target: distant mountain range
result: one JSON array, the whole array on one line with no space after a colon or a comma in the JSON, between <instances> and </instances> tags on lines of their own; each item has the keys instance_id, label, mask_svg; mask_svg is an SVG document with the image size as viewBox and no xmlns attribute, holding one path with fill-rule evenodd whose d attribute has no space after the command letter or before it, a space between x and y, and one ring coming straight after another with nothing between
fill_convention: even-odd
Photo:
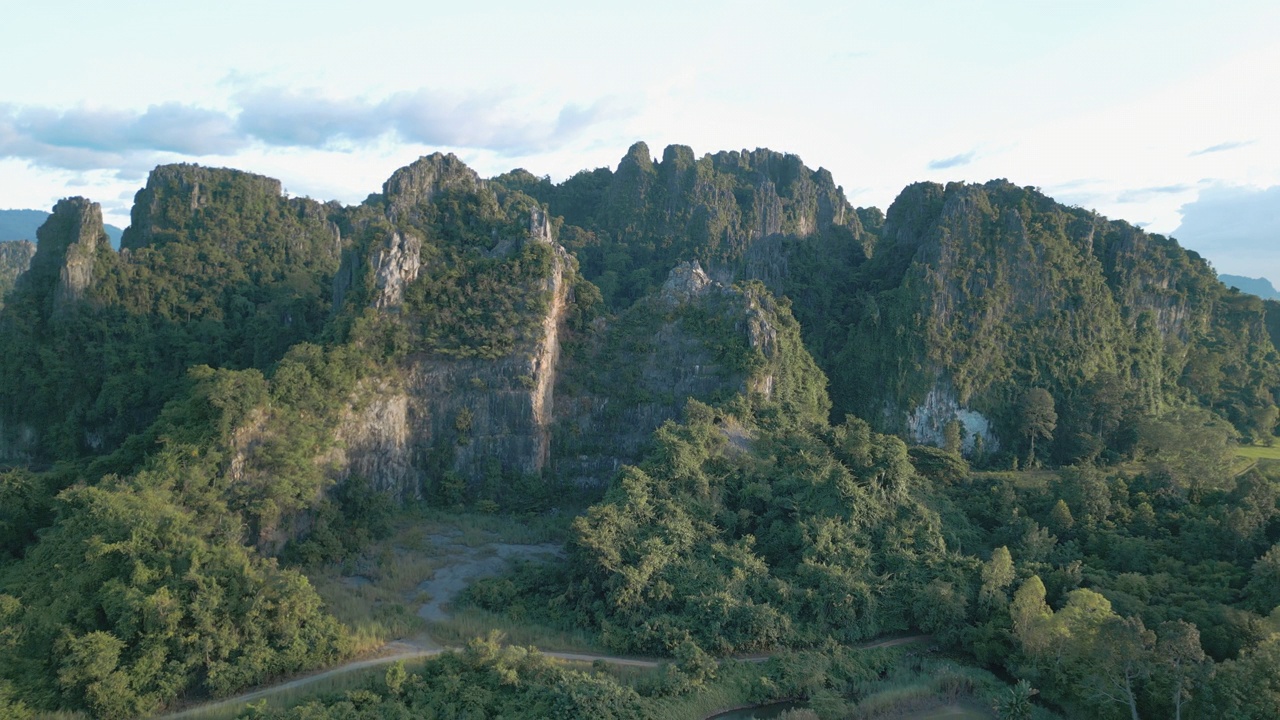
<instances>
[{"instance_id":1,"label":"distant mountain range","mask_svg":"<svg viewBox=\"0 0 1280 720\"><path fill-rule=\"evenodd\" d=\"M12 209L8 210L0 210L0 241L28 240L36 243L36 231L50 215L48 212L30 209ZM114 248L119 248L122 233L122 229L111 225L104 226Z\"/></svg>"},{"instance_id":2,"label":"distant mountain range","mask_svg":"<svg viewBox=\"0 0 1280 720\"><path fill-rule=\"evenodd\" d=\"M1267 278L1252 278L1227 274L1219 274L1220 281L1229 287L1234 287L1243 292L1255 295L1264 299L1273 300L1280 300L1280 293Z\"/></svg>"}]
</instances>

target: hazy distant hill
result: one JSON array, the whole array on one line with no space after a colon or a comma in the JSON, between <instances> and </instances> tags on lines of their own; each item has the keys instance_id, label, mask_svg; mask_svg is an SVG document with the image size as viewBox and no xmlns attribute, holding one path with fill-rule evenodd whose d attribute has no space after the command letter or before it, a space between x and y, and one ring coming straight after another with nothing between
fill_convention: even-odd
<instances>
[{"instance_id":1,"label":"hazy distant hill","mask_svg":"<svg viewBox=\"0 0 1280 720\"><path fill-rule=\"evenodd\" d=\"M49 217L50 213L44 211L28 209L14 209L12 210L0 210L0 241L28 240L32 242L36 241L36 230ZM118 249L123 229L110 225L106 225L105 229L111 241L113 247Z\"/></svg>"},{"instance_id":2,"label":"hazy distant hill","mask_svg":"<svg viewBox=\"0 0 1280 720\"><path fill-rule=\"evenodd\" d=\"M1219 274L1219 280L1227 286L1237 288L1243 292L1255 295L1264 299L1275 300L1280 300L1280 293L1267 278L1251 278L1226 274Z\"/></svg>"}]
</instances>

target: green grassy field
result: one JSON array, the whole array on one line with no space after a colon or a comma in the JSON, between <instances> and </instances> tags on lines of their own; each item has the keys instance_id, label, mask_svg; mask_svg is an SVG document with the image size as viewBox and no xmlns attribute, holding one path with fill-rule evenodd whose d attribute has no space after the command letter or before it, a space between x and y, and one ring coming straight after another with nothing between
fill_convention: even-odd
<instances>
[{"instance_id":1,"label":"green grassy field","mask_svg":"<svg viewBox=\"0 0 1280 720\"><path fill-rule=\"evenodd\" d=\"M569 631L546 627L540 624L521 621L473 607L466 607L454 611L449 619L441 622L431 623L428 630L432 639L444 646L463 646L472 638L486 636L490 630L500 630L510 644L534 647L546 651L559 651L598 654L606 654L606 649L600 645L598 635L583 630Z\"/></svg>"},{"instance_id":2,"label":"green grassy field","mask_svg":"<svg viewBox=\"0 0 1280 720\"><path fill-rule=\"evenodd\" d=\"M1280 446L1267 447L1259 445L1242 445L1235 449L1236 456L1257 460L1280 460Z\"/></svg>"}]
</instances>

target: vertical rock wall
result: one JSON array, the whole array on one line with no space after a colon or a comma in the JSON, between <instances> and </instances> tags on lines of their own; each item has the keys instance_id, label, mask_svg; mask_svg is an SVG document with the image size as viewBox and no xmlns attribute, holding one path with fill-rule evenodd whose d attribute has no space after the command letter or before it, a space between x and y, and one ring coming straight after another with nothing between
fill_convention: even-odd
<instances>
[{"instance_id":1,"label":"vertical rock wall","mask_svg":"<svg viewBox=\"0 0 1280 720\"><path fill-rule=\"evenodd\" d=\"M340 449L333 460L340 476L358 473L370 479L375 487L406 499L420 497L435 473L448 470L469 481L477 481L493 470L538 476L549 463L561 334L570 291L571 260L562 247L554 246L552 269L539 286L527 288L531 295L544 293L550 299L534 333L505 356L494 359L453 358L421 353L411 354L383 380L363 388L338 433ZM375 248L369 265L375 277L374 307L385 310L399 309L404 288L418 277L422 240L411 234L395 232L382 247ZM534 212L526 241L554 244L546 213ZM508 252L518 251L520 242L502 241Z\"/></svg>"}]
</instances>

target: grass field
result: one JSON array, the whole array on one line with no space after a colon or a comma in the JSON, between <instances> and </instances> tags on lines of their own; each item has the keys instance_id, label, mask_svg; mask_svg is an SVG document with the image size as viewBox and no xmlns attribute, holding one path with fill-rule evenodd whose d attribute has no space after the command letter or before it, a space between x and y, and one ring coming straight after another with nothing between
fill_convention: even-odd
<instances>
[{"instance_id":1,"label":"grass field","mask_svg":"<svg viewBox=\"0 0 1280 720\"><path fill-rule=\"evenodd\" d=\"M1235 454L1238 456L1255 460L1276 460L1280 461L1280 446L1267 447L1259 445L1243 445L1235 448Z\"/></svg>"},{"instance_id":2,"label":"grass field","mask_svg":"<svg viewBox=\"0 0 1280 720\"><path fill-rule=\"evenodd\" d=\"M511 618L473 607L465 607L454 612L448 620L430 624L429 631L432 639L445 646L462 646L472 638L485 636L491 630L500 630L504 635L507 643L533 647L546 651L560 651L599 654L605 654L607 650L599 644L597 634L585 631L566 631L547 627L534 623L516 621Z\"/></svg>"}]
</instances>

